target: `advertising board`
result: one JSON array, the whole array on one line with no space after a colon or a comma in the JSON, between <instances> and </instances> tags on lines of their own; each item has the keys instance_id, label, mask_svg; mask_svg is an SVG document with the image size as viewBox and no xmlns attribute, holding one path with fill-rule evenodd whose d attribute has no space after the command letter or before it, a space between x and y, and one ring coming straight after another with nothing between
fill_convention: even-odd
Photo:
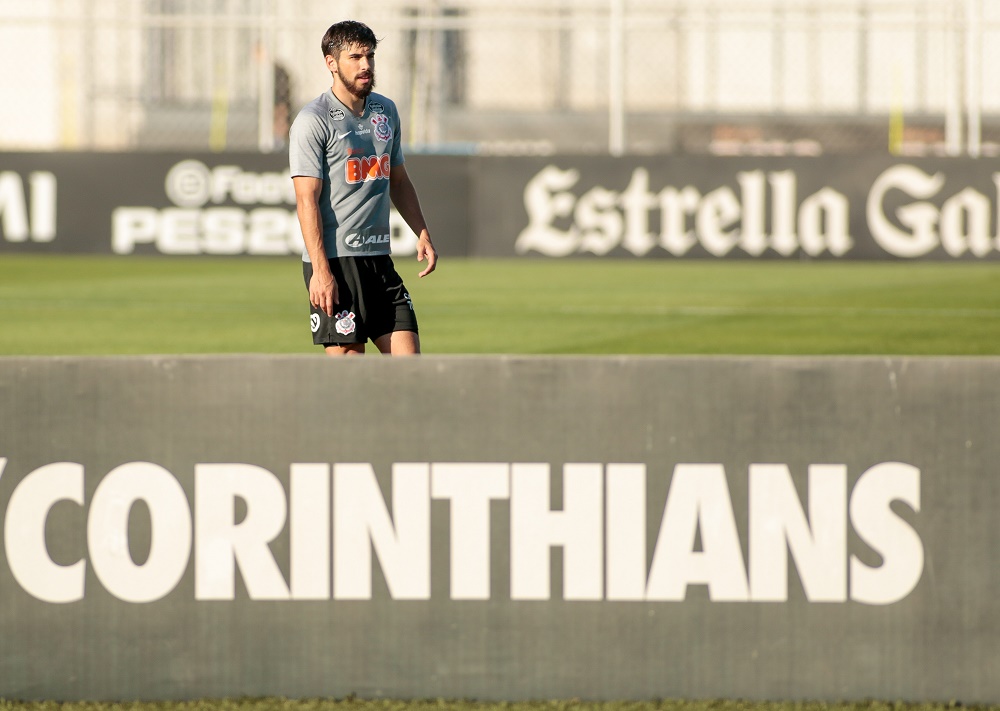
<instances>
[{"instance_id":1,"label":"advertising board","mask_svg":"<svg viewBox=\"0 0 1000 711\"><path fill-rule=\"evenodd\" d=\"M413 155L406 159L439 252L444 256L664 259L765 259L992 260L1000 258L1000 227L997 220L1000 174L990 162L963 158L898 160L883 156L827 156L811 158L732 158L697 156L624 157L570 156L529 157ZM281 255L301 253L301 239L286 158L279 154L0 154L0 251L189 255ZM395 255L412 254L416 237L393 210L391 242Z\"/></svg>"}]
</instances>

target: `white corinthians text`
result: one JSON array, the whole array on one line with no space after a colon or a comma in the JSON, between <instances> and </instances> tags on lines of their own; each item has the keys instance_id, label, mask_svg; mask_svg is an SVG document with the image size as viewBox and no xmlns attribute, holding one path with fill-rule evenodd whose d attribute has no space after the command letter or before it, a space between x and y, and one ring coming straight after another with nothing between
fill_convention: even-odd
<instances>
[{"instance_id":1,"label":"white corinthians text","mask_svg":"<svg viewBox=\"0 0 1000 711\"><path fill-rule=\"evenodd\" d=\"M156 601L175 591L192 566L194 597L199 600L235 600L239 575L251 600L372 600L374 564L378 565L392 600L429 600L432 595L432 502L446 502L449 520L447 544L433 554L448 557L449 580L434 585L455 600L486 600L501 596L514 600L551 600L553 549L562 549L561 598L582 601L684 601L690 586L705 586L709 600L720 602L780 602L788 600L792 565L808 602L890 604L906 598L918 584L924 568L924 545L913 524L920 510L920 470L902 462L884 462L870 467L850 483L846 464L815 464L808 466L805 496L801 498L786 464L750 464L735 508L732 487L722 464L676 463L662 509L649 503L645 463L574 463L562 465L561 508L551 505L551 465L536 463L398 463L391 466L391 494L385 497L373 466L366 463L292 463L286 485L271 471L246 463L196 463L190 494L170 471L151 462L129 462L104 475L87 501L83 464L59 461L39 467L22 477L7 503L3 531L7 565L18 584L35 598L57 604L83 599L89 568L111 596L134 603ZM68 500L85 510L86 529L78 532L79 559L54 561L45 536L55 505ZM140 564L130 554L130 515L139 501L148 509L149 553ZM495 580L490 558L502 552L509 560L509 581ZM503 506L509 518L509 536L495 536L490 516ZM280 535L287 544L280 566L273 543ZM0 477L9 463L0 457Z\"/></svg>"}]
</instances>

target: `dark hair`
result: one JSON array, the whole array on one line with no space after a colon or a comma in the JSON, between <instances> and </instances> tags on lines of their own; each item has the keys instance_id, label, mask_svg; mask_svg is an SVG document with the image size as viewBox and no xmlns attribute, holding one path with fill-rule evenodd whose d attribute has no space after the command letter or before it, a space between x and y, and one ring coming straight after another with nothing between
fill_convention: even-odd
<instances>
[{"instance_id":1,"label":"dark hair","mask_svg":"<svg viewBox=\"0 0 1000 711\"><path fill-rule=\"evenodd\" d=\"M330 55L338 58L342 50L352 45L356 45L369 49L375 49L378 43L378 39L370 28L362 22L347 20L332 25L325 33L322 42L322 48L324 56Z\"/></svg>"}]
</instances>

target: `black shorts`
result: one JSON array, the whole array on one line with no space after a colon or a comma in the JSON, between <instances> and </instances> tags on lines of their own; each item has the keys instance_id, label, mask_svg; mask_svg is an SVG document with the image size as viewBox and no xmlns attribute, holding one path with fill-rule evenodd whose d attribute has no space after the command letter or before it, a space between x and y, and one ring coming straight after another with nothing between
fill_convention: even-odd
<instances>
[{"instance_id":1,"label":"black shorts","mask_svg":"<svg viewBox=\"0 0 1000 711\"><path fill-rule=\"evenodd\" d=\"M344 345L368 342L395 331L407 331L418 332L417 322L410 297L389 255L364 257L345 257L329 259L329 263L338 287L338 298L332 318L316 307L311 307L310 323L314 345ZM311 262L303 262L303 273L307 291L313 271Z\"/></svg>"}]
</instances>

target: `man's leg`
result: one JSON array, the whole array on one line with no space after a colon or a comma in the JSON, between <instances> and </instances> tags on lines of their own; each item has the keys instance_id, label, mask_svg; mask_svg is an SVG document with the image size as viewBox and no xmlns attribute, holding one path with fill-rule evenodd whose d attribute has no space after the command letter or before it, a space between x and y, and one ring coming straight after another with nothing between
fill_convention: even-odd
<instances>
[{"instance_id":1,"label":"man's leg","mask_svg":"<svg viewBox=\"0 0 1000 711\"><path fill-rule=\"evenodd\" d=\"M419 337L417 333L412 331L395 331L379 337L373 341L381 353L392 355L415 355L420 353Z\"/></svg>"},{"instance_id":2,"label":"man's leg","mask_svg":"<svg viewBox=\"0 0 1000 711\"><path fill-rule=\"evenodd\" d=\"M364 355L365 351L365 343L354 343L356 344L336 345L325 345L325 351L327 355L335 357L349 355Z\"/></svg>"}]
</instances>

